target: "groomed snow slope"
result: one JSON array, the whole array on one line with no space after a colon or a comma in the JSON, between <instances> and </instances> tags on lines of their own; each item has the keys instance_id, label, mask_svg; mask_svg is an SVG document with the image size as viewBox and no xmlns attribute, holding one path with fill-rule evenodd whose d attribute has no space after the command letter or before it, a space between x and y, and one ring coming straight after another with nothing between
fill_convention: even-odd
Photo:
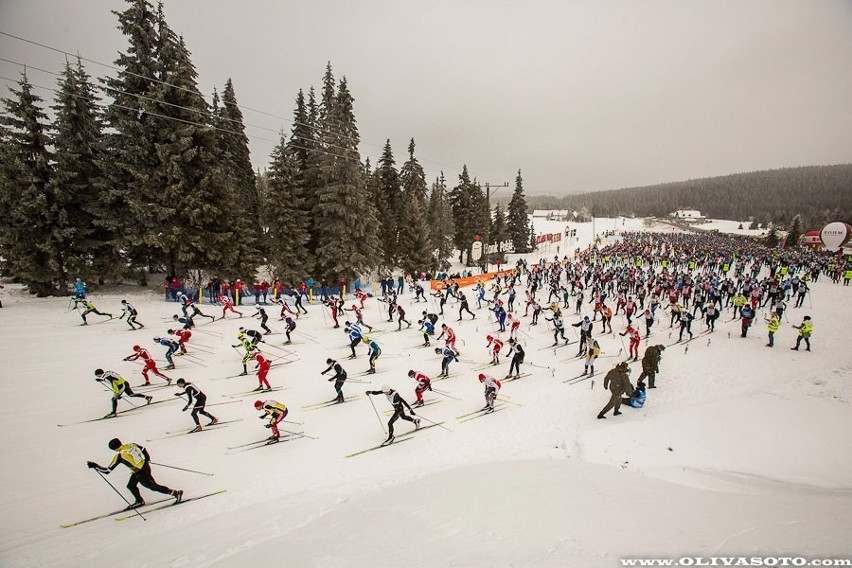
<instances>
[{"instance_id":1,"label":"groomed snow slope","mask_svg":"<svg viewBox=\"0 0 852 568\"><path fill-rule=\"evenodd\" d=\"M724 313L714 334L665 351L657 389L650 391L646 408L601 421L594 418L607 399L601 377L619 358L601 358L596 378L572 386L561 382L582 372L574 345L553 351L548 330L523 318L528 362L554 370L526 367L533 375L505 384L502 393L514 403L493 415L460 424L454 417L482 407L482 390L473 367L488 361L484 336L493 330L483 309L475 321L455 322L457 311L451 300L446 321L458 331L463 358L451 378L434 384L461 401L431 393L426 398L441 401L417 413L447 426L418 432L411 441L348 459L347 454L376 445L385 436L363 391L387 382L412 402L414 382L405 375L409 367L436 375L440 362L413 329L396 332L374 299L368 300L367 321L388 332L374 335L384 347L372 385L347 383L345 392L361 398L336 407L308 411L301 406L333 398L332 386L319 375L327 357L344 358L348 352L343 330L332 330L317 305L299 323L294 343L297 362L273 368L269 381L287 388L267 395L286 404L311 437L235 454L226 448L268 436L252 405L254 397L226 397L256 387L254 376L224 379L241 371L232 343L238 326L256 321L236 318L200 327L189 346L203 344L214 354L198 353L203 367L181 358L172 376L192 380L209 395L209 410L224 420L242 419L223 428L168 439L165 432L191 428L191 419L176 400L105 421L56 427L106 414L110 397L91 376L96 367L118 370L137 385L139 367L120 361L136 342L162 355L150 338L163 333L176 306L136 290L92 297L99 308L115 312L122 296L136 304L146 330L133 332L117 321L83 327L65 299L34 299L11 289L0 312L0 411L4 464L0 471L0 565L6 567L63 566L253 566L274 563L292 566L618 566L618 557L757 553L852 557L852 447L846 439L852 428L852 355L847 347L852 289L821 281L812 285L813 308L788 310L791 324L810 314L815 324L812 353L790 351L796 332L785 322L772 349L765 348L765 326L757 324L746 339L739 338L739 324ZM118 509L123 502L84 462L107 463L112 455L105 443L114 436L146 445L155 462L214 473L209 477L153 466L158 482L185 490L188 497L226 488L222 495L119 522L109 518L62 530L58 525ZM363 349L356 361L342 361L353 379L368 366ZM661 317L651 343L670 343L668 323ZM106 478L126 495L127 470L122 467ZM609 335L600 338L605 354L618 354L621 338ZM404 305L414 319L421 309L406 292ZM616 221L613 227L642 229L642 220ZM582 243L592 237L589 225L577 225ZM170 398L176 389L154 390L156 399ZM381 414L389 408L383 397L372 397ZM284 342L280 334L267 337L274 347ZM397 422L397 433L410 431L410 423ZM617 316L614 331L623 331L624 321ZM494 375L506 374L508 361ZM141 490L149 501L157 494Z\"/></svg>"}]
</instances>

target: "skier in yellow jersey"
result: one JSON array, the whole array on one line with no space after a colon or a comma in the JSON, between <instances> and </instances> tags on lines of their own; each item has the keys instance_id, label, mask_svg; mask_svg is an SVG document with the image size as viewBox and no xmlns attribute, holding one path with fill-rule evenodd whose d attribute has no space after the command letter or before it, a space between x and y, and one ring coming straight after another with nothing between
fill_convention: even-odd
<instances>
[{"instance_id":1,"label":"skier in yellow jersey","mask_svg":"<svg viewBox=\"0 0 852 568\"><path fill-rule=\"evenodd\" d=\"M150 456L145 448L134 443L123 444L118 438L113 438L108 444L109 448L117 452L108 467L103 467L92 461L87 462L88 468L95 469L101 473L108 474L122 463L130 468L132 472L127 487L135 498L135 502L129 505L126 509L133 509L144 505L145 503L137 486L139 484L153 491L172 495L176 499L176 503L180 503L183 495L183 490L174 490L158 484L153 478L150 468Z\"/></svg>"},{"instance_id":2,"label":"skier in yellow jersey","mask_svg":"<svg viewBox=\"0 0 852 568\"><path fill-rule=\"evenodd\" d=\"M268 439L269 442L279 442L280 434L277 425L288 415L288 409L284 404L271 399L264 401L257 400L254 405L257 410L263 410L264 414L259 417L261 419L270 418L270 422L264 426L272 430L272 434Z\"/></svg>"}]
</instances>

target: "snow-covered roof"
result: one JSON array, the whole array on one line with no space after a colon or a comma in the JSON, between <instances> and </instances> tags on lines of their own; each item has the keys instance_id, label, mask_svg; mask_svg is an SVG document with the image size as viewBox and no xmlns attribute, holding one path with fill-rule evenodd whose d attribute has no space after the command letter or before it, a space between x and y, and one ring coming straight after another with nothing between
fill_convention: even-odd
<instances>
[{"instance_id":1,"label":"snow-covered roof","mask_svg":"<svg viewBox=\"0 0 852 568\"><path fill-rule=\"evenodd\" d=\"M699 210L677 210L669 215L675 217L688 218L703 218Z\"/></svg>"}]
</instances>

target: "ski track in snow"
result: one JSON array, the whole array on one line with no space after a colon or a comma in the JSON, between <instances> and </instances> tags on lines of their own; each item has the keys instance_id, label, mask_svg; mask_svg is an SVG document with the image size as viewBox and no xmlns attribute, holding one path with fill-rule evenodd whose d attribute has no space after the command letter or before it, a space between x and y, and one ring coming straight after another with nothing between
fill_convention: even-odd
<instances>
[{"instance_id":1,"label":"ski track in snow","mask_svg":"<svg viewBox=\"0 0 852 568\"><path fill-rule=\"evenodd\" d=\"M620 557L731 554L852 555L852 447L846 438L852 427L852 351L848 347L848 323L852 318L852 290L822 279L812 285L812 308L789 308L773 349L765 348L766 334L760 311L747 339L739 338L739 322L718 321L716 333L664 351L657 383L644 409L622 408L623 416L594 419L608 399L602 379L619 358L599 359L594 378L573 385L561 382L582 372L583 359L560 363L572 353L538 349L552 342L552 332L521 318L528 361L557 371L525 366L532 376L506 383L500 394L515 403L495 414L460 423L454 417L480 409L485 401L474 368L489 361L485 336L494 331L483 309L474 320L455 321L459 312L452 298L445 306L446 320L462 343L462 362L451 364L452 377L435 384L461 401L426 392L442 404L423 407L423 415L452 429L429 428L409 442L346 459L345 455L379 444L384 435L364 391L388 383L413 403L415 381L405 376L410 367L436 377L441 359L431 350L414 347L423 337L414 328L397 333L378 301L367 300L366 321L392 333L376 334L384 352L377 376L356 376L368 367L365 347L350 362L343 329L333 330L317 304L296 325L318 341L302 337L286 348L299 354L295 363L271 368L269 381L288 390L257 395L286 403L290 410L284 429L313 435L238 454L225 449L268 436L249 396L208 409L222 420L244 419L217 431L144 442L193 425L179 405L159 405L107 420L59 428L55 426L107 414L110 396L93 378L95 367L120 371L134 386L142 382L138 365L121 361L138 342L160 359L164 350L150 339L165 332L177 305L135 287L91 296L98 309L114 311L123 296L133 301L146 328L132 333L121 320L83 327L65 298L34 299L7 285L0 314L0 432L5 462L0 471L0 565L7 567L251 566L277 558L291 566L386 566L403 559L406 566L617 566ZM192 496L227 488L227 493L123 522L105 519L63 530L58 525L120 508L123 502L84 462L110 463L109 438L145 444L155 462L214 473L210 478L153 465L156 481ZM238 355L230 348L239 325L258 328L249 304L245 316L203 326L191 339L215 354L196 352L203 366L176 357L179 368L167 374L195 382L214 404L258 385L255 375L211 381L241 372ZM351 376L369 384L347 383L343 392L362 399L309 412L301 407L334 398L333 385L320 375L327 357L339 359ZM813 353L790 351L802 315L814 318ZM643 220L598 220L598 230L644 229ZM410 320L435 304L412 304L413 293L400 296ZM659 318L650 343L671 343L664 316ZM106 478L126 496L127 470L122 466ZM622 343L617 335L600 335L603 351L616 354ZM535 219L537 232L559 232L566 224ZM591 240L591 224L573 224L583 246ZM383 395L372 397L383 423L388 405ZM486 370L502 380L510 362L503 357L499 368ZM411 432L413 424L400 420L394 425L398 436ZM151 391L156 400L172 396L176 387ZM627 322L615 316L612 329L621 333ZM271 335L266 340L280 348L284 335ZM528 258L554 257L555 247ZM221 308L205 305L200 309L218 315ZM158 495L142 488L143 496L151 502ZM642 367L631 365L633 384ZM569 309L566 324L578 321ZM516 301L522 314L522 288Z\"/></svg>"}]
</instances>

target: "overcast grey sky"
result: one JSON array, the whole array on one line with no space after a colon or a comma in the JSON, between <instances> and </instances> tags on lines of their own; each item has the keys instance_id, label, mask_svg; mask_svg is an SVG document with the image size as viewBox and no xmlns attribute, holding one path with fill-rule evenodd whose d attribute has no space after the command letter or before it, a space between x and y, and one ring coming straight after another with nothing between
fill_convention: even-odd
<instances>
[{"instance_id":1,"label":"overcast grey sky","mask_svg":"<svg viewBox=\"0 0 852 568\"><path fill-rule=\"evenodd\" d=\"M319 86L326 62L331 60L337 78L347 76L363 141L361 154L375 160L385 139L390 137L398 163L404 161L409 137L417 141L417 155L431 178L443 169L453 185L464 162L480 181L513 183L516 170L522 168L527 192L559 194L608 189L761 169L852 161L852 1L770 0L517 1L499 0L350 0L293 2L282 0L165 0L168 24L186 39L205 94L232 77L240 104L290 118L298 89ZM120 0L0 0L0 30L109 63L127 47L111 9L124 10ZM59 71L64 56L0 35L0 57ZM254 165L262 168L267 162L276 134L248 126ZM288 121L244 111L246 123L290 131ZM30 70L31 82L53 87L56 78ZM20 67L0 61L0 76L17 78ZM87 64L91 75L111 73L109 69Z\"/></svg>"}]
</instances>

